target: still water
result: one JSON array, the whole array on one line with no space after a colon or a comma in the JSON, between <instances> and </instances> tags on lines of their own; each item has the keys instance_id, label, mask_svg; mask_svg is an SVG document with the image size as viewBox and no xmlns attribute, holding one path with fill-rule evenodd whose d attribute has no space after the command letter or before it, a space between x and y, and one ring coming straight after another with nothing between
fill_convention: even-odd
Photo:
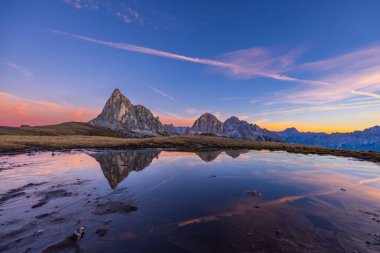
<instances>
[{"instance_id":1,"label":"still water","mask_svg":"<svg viewBox=\"0 0 380 253\"><path fill-rule=\"evenodd\" d=\"M7 252L380 252L380 166L374 163L330 156L304 155L281 152L235 150L200 152L196 153L152 150L116 151L78 151L57 153L45 152L0 157L0 252ZM85 235L77 244L67 238L82 225L85 229Z\"/></svg>"}]
</instances>

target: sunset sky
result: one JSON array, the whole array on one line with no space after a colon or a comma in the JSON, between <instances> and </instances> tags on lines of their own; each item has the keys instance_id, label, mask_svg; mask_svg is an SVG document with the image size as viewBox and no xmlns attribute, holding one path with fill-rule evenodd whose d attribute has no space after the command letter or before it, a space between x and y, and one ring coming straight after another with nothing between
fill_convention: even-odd
<instances>
[{"instance_id":1,"label":"sunset sky","mask_svg":"<svg viewBox=\"0 0 380 253\"><path fill-rule=\"evenodd\" d=\"M380 1L376 0L329 0L307 1L303 0L275 1L268 0L246 1L132 1L71 0L33 1L3 0L0 4L0 125L18 126L22 124L39 125L52 124L67 121L88 121L97 115L114 89L118 88L135 104L145 105L165 123L177 125L189 125L204 112L214 113L221 121L233 115L271 130L282 130L288 127L294 127L304 131L344 132L363 129L380 124Z\"/></svg>"}]
</instances>

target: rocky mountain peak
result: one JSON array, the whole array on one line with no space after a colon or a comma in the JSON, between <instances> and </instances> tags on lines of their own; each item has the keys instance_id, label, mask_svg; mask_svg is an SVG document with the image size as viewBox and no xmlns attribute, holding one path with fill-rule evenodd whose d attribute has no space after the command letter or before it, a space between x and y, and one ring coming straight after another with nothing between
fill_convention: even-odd
<instances>
[{"instance_id":1,"label":"rocky mountain peak","mask_svg":"<svg viewBox=\"0 0 380 253\"><path fill-rule=\"evenodd\" d=\"M227 123L236 123L240 122L239 118L235 116L232 116L226 120L225 121L224 123L226 124Z\"/></svg>"},{"instance_id":2,"label":"rocky mountain peak","mask_svg":"<svg viewBox=\"0 0 380 253\"><path fill-rule=\"evenodd\" d=\"M380 126L376 126L378 125L371 127L364 130L363 132L371 133L376 134L380 134Z\"/></svg>"},{"instance_id":3,"label":"rocky mountain peak","mask_svg":"<svg viewBox=\"0 0 380 253\"><path fill-rule=\"evenodd\" d=\"M299 133L299 131L294 127L290 127L292 128L288 128L283 131L283 133L291 133L296 134L294 133Z\"/></svg>"},{"instance_id":4,"label":"rocky mountain peak","mask_svg":"<svg viewBox=\"0 0 380 253\"><path fill-rule=\"evenodd\" d=\"M218 135L222 135L223 133L223 123L216 118L213 114L207 112L202 115L196 120L191 128L191 132L196 133L212 133Z\"/></svg>"},{"instance_id":5,"label":"rocky mountain peak","mask_svg":"<svg viewBox=\"0 0 380 253\"><path fill-rule=\"evenodd\" d=\"M203 114L198 118L202 120L214 121L218 121L220 122L217 118L217 117L210 113L207 112Z\"/></svg>"},{"instance_id":6,"label":"rocky mountain peak","mask_svg":"<svg viewBox=\"0 0 380 253\"><path fill-rule=\"evenodd\" d=\"M141 105L133 105L130 100L121 93L119 89L115 89L110 97L107 101L100 115L96 118L89 122L98 126L104 127L123 132L125 132L132 136L139 136L156 135L163 131L162 125L158 118L153 115L150 110L145 107Z\"/></svg>"},{"instance_id":7,"label":"rocky mountain peak","mask_svg":"<svg viewBox=\"0 0 380 253\"><path fill-rule=\"evenodd\" d=\"M107 101L101 113L94 119L90 121L91 124L112 129L123 133L127 136L133 137L154 136L164 134L170 134L179 135L207 133L234 138L249 139L263 141L279 141L279 136L275 133L271 132L256 125L253 125L234 116L231 117L222 123L215 115L207 112L201 115L194 123L192 127L176 127L172 125L162 125L158 117L155 117L149 109L141 105L133 105L129 99L123 95L119 89L115 89Z\"/></svg>"}]
</instances>

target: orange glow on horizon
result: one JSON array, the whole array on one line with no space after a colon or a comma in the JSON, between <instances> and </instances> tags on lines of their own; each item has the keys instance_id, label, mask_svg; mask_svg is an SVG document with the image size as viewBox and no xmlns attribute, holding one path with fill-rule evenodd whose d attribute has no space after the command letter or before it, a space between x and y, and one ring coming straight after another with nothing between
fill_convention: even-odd
<instances>
[{"instance_id":1,"label":"orange glow on horizon","mask_svg":"<svg viewBox=\"0 0 380 253\"><path fill-rule=\"evenodd\" d=\"M72 121L87 122L99 115L100 109L92 108L81 108L69 105L62 105L57 103L46 101L25 99L12 94L4 92L0 92L0 125L7 126L19 126L23 124L34 126L55 124ZM378 124L376 121L366 120L358 120L351 122L342 122L338 124L328 123L317 124L291 121L271 122L267 119L262 119L252 123L255 123L261 127L273 131L281 131L290 127L294 127L303 132L323 132L327 133L340 132L344 133L359 130L363 130ZM160 121L164 124L172 124L175 126L184 126L191 127L197 118L191 118L168 116L159 116Z\"/></svg>"},{"instance_id":2,"label":"orange glow on horizon","mask_svg":"<svg viewBox=\"0 0 380 253\"><path fill-rule=\"evenodd\" d=\"M273 123L258 125L271 131L282 131L286 129L286 128L295 127L298 131L303 132L313 132L336 133L344 133L356 131L358 130L361 131L367 128L373 127L375 124L371 125L366 122L356 122L356 124L351 123L351 124L332 125L320 124L319 125L315 124L300 123L294 122L290 124L287 122L277 122Z\"/></svg>"},{"instance_id":3,"label":"orange glow on horizon","mask_svg":"<svg viewBox=\"0 0 380 253\"><path fill-rule=\"evenodd\" d=\"M87 122L98 115L99 110L94 108L80 108L68 105L63 105L47 101L24 99L10 93L0 92L0 103L1 107L0 112L0 125L11 126L19 126L23 124L34 126L56 124L71 121Z\"/></svg>"},{"instance_id":4,"label":"orange glow on horizon","mask_svg":"<svg viewBox=\"0 0 380 253\"><path fill-rule=\"evenodd\" d=\"M191 127L196 119L194 118L181 118L171 117L159 116L160 121L164 124L172 124L175 126L186 126Z\"/></svg>"}]
</instances>

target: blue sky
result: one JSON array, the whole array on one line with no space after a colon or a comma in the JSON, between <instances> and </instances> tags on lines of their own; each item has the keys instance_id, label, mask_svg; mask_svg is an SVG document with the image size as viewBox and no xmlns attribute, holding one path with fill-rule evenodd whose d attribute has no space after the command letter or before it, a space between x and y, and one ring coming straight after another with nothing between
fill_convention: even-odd
<instances>
[{"instance_id":1,"label":"blue sky","mask_svg":"<svg viewBox=\"0 0 380 253\"><path fill-rule=\"evenodd\" d=\"M142 104L148 107L166 123L171 122L177 125L188 124L205 111L213 113L223 120L232 115L274 130L294 126L303 130L332 132L366 128L380 123L380 1L374 1L154 1L99 1L95 0L19 1L0 1L0 124L7 125L56 123L68 120L89 120L99 112L114 88L118 88L135 104Z\"/></svg>"}]
</instances>

